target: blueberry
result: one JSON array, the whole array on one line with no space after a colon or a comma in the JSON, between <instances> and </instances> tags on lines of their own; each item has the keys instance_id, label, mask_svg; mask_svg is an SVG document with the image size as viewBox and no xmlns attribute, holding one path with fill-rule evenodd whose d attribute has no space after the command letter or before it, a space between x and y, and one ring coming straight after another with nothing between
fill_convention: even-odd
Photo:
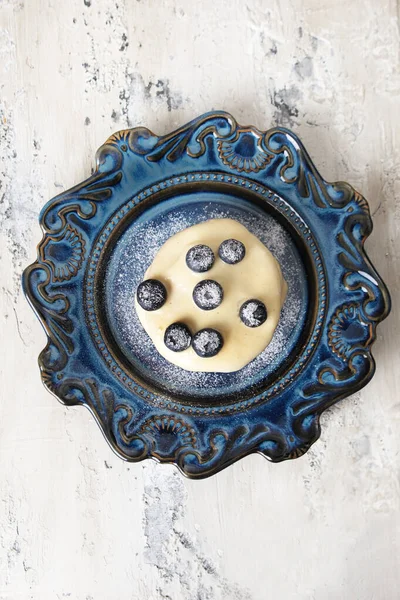
<instances>
[{"instance_id":1,"label":"blueberry","mask_svg":"<svg viewBox=\"0 0 400 600\"><path fill-rule=\"evenodd\" d=\"M189 268L193 271L198 272L205 272L211 269L214 263L215 258L212 249L208 246L200 244L192 247L186 254L186 263Z\"/></svg>"},{"instance_id":2,"label":"blueberry","mask_svg":"<svg viewBox=\"0 0 400 600\"><path fill-rule=\"evenodd\" d=\"M240 318L245 325L252 328L257 327L261 325L266 321L267 317L267 311L266 307L262 301L255 299L250 299L242 304L239 312Z\"/></svg>"},{"instance_id":3,"label":"blueberry","mask_svg":"<svg viewBox=\"0 0 400 600\"><path fill-rule=\"evenodd\" d=\"M180 322L177 322L170 325L166 330L164 336L164 342L166 347L172 351L176 352L180 352L186 350L190 345L192 340L192 336L190 330L185 324Z\"/></svg>"},{"instance_id":4,"label":"blueberry","mask_svg":"<svg viewBox=\"0 0 400 600\"><path fill-rule=\"evenodd\" d=\"M204 358L212 357L219 353L223 346L223 339L221 334L217 330L210 328L206 328L197 332L193 337L192 346L197 355Z\"/></svg>"},{"instance_id":5,"label":"blueberry","mask_svg":"<svg viewBox=\"0 0 400 600\"><path fill-rule=\"evenodd\" d=\"M192 296L195 303L198 307L204 310L211 310L217 308L221 303L223 299L223 289L220 284L213 280L208 280L203 280L195 285Z\"/></svg>"},{"instance_id":6,"label":"blueberry","mask_svg":"<svg viewBox=\"0 0 400 600\"><path fill-rule=\"evenodd\" d=\"M225 263L232 264L236 264L243 260L245 255L246 251L245 247L243 243L235 239L229 239L222 242L219 248L218 252L219 256Z\"/></svg>"},{"instance_id":7,"label":"blueberry","mask_svg":"<svg viewBox=\"0 0 400 600\"><path fill-rule=\"evenodd\" d=\"M153 279L149 279L140 283L137 289L137 301L142 308L147 311L153 311L162 307L167 298L167 292L165 287L159 280Z\"/></svg>"}]
</instances>

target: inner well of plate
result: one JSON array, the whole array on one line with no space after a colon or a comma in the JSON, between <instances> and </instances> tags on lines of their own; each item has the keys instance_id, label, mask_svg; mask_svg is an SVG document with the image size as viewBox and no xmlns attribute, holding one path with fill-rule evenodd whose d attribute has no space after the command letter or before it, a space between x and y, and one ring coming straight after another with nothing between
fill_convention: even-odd
<instances>
[{"instance_id":1,"label":"inner well of plate","mask_svg":"<svg viewBox=\"0 0 400 600\"><path fill-rule=\"evenodd\" d=\"M250 199L224 192L192 190L175 195L133 210L110 239L101 266L101 282L96 291L99 318L103 321L102 328L107 344L121 367L128 376L141 381L153 392L188 403L207 404L234 402L264 390L289 367L309 333L310 294L308 266L301 256L302 250L288 223L271 206L259 205ZM278 260L288 285L288 293L274 337L265 350L249 364L239 371L230 373L193 373L175 366L159 355L149 337L142 327L135 310L135 292L154 256L167 239L179 231L206 220L218 218L231 218L240 222L263 242Z\"/></svg>"}]
</instances>

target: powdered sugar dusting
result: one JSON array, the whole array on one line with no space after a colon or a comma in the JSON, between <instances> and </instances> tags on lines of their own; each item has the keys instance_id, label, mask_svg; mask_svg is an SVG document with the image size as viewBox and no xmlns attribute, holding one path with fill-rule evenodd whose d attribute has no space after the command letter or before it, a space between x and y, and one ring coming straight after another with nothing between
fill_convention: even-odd
<instances>
[{"instance_id":1,"label":"powdered sugar dusting","mask_svg":"<svg viewBox=\"0 0 400 600\"><path fill-rule=\"evenodd\" d=\"M214 356L219 350L222 346L222 340L221 336L217 331L210 329L206 329L200 331L195 334L193 341L193 346L196 352L201 356Z\"/></svg>"},{"instance_id":2,"label":"powdered sugar dusting","mask_svg":"<svg viewBox=\"0 0 400 600\"><path fill-rule=\"evenodd\" d=\"M191 248L187 253L186 258L186 262L189 268L196 272L202 273L208 271L213 266L215 258L212 249L202 243Z\"/></svg>"},{"instance_id":3,"label":"powdered sugar dusting","mask_svg":"<svg viewBox=\"0 0 400 600\"><path fill-rule=\"evenodd\" d=\"M284 228L271 216L238 199L230 204L221 198L221 201L181 203L177 206L171 201L164 202L164 211L153 214L149 209L147 221L143 217L131 226L122 236L112 254L106 276L107 312L112 329L120 346L138 372L151 377L153 381L173 392L201 394L227 393L243 389L268 375L285 359L300 333L306 313L307 295L304 267L291 238ZM266 349L244 368L234 373L215 373L189 372L172 364L159 355L137 316L134 303L134 292L161 246L174 234L186 228L206 220L231 217L239 222L260 239L280 263L283 275L288 285L288 292L274 336Z\"/></svg>"},{"instance_id":4,"label":"powdered sugar dusting","mask_svg":"<svg viewBox=\"0 0 400 600\"><path fill-rule=\"evenodd\" d=\"M236 264L242 260L243 260L246 251L243 243L238 240L233 239L230 239L223 241L219 248L219 255L221 259L225 262L229 264Z\"/></svg>"},{"instance_id":5,"label":"powdered sugar dusting","mask_svg":"<svg viewBox=\"0 0 400 600\"><path fill-rule=\"evenodd\" d=\"M211 280L201 280L195 287L193 291L193 298L197 306L198 306L204 310L210 310L214 309L220 305L222 301L223 297L223 290L221 286L218 282Z\"/></svg>"},{"instance_id":6,"label":"powdered sugar dusting","mask_svg":"<svg viewBox=\"0 0 400 600\"><path fill-rule=\"evenodd\" d=\"M265 321L266 317L266 312L264 304L259 301L255 300L249 300L241 307L240 312L240 316L245 324L250 327L258 327Z\"/></svg>"},{"instance_id":7,"label":"powdered sugar dusting","mask_svg":"<svg viewBox=\"0 0 400 600\"><path fill-rule=\"evenodd\" d=\"M183 351L189 347L191 343L191 335L189 330L185 324L181 323L174 323L168 327L165 333L164 340L166 346L173 351L177 352Z\"/></svg>"}]
</instances>

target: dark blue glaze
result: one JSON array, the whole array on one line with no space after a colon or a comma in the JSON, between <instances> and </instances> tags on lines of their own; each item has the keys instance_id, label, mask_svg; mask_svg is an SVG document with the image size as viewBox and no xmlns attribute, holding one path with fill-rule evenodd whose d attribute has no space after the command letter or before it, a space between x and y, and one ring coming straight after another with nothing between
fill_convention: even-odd
<instances>
[{"instance_id":1,"label":"dark blue glaze","mask_svg":"<svg viewBox=\"0 0 400 600\"><path fill-rule=\"evenodd\" d=\"M366 200L348 184L323 181L297 136L284 128L275 128L265 132L238 125L228 113L216 112L204 115L162 138L143 128L121 131L111 137L97 152L97 169L89 179L49 201L39 216L45 234L38 247L38 259L24 271L23 289L47 332L49 342L38 358L44 385L66 405L83 404L91 410L115 452L131 462L149 457L176 464L185 475L194 478L209 476L243 456L256 451L275 462L302 455L320 435L319 416L328 406L361 388L371 379L375 369L371 351L377 325L390 311L389 293L362 248L373 227ZM247 223L284 228L284 252L279 259L290 285L291 301L299 307L297 323L280 327L283 347L264 364L256 361L246 371L201 379L201 386L186 377L170 377L155 349L137 342L142 335L133 309L129 312L129 299L149 264L141 264L155 251L146 232L164 222L190 225L219 214ZM126 317L122 319L115 305L120 299ZM264 244L274 243L266 237Z\"/></svg>"}]
</instances>

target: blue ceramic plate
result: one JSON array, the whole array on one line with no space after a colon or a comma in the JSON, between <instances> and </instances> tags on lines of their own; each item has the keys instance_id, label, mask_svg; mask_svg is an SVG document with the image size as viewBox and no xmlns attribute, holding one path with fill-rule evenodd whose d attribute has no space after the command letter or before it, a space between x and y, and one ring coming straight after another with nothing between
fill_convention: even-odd
<instances>
[{"instance_id":1,"label":"blue ceramic plate","mask_svg":"<svg viewBox=\"0 0 400 600\"><path fill-rule=\"evenodd\" d=\"M47 203L39 217L45 235L38 247L38 260L25 270L23 280L25 293L47 332L48 343L38 359L44 384L66 405L83 404L92 411L113 449L126 460L137 461L148 457L176 464L187 477L207 477L253 451L275 461L301 456L319 436L319 415L327 407L364 386L375 372L371 349L378 323L387 316L391 305L387 289L366 256L363 245L372 228L367 201L347 183L325 183L297 137L287 129L275 128L266 132L238 125L230 114L213 111L166 136L158 137L143 127L117 132L97 152L97 169L90 178ZM159 248L174 233L205 220L229 217L242 223L264 243L279 261L289 289L276 332L269 346L245 368L233 373L190 373L165 361L158 353L139 322L134 307L135 290Z\"/></svg>"}]
</instances>

